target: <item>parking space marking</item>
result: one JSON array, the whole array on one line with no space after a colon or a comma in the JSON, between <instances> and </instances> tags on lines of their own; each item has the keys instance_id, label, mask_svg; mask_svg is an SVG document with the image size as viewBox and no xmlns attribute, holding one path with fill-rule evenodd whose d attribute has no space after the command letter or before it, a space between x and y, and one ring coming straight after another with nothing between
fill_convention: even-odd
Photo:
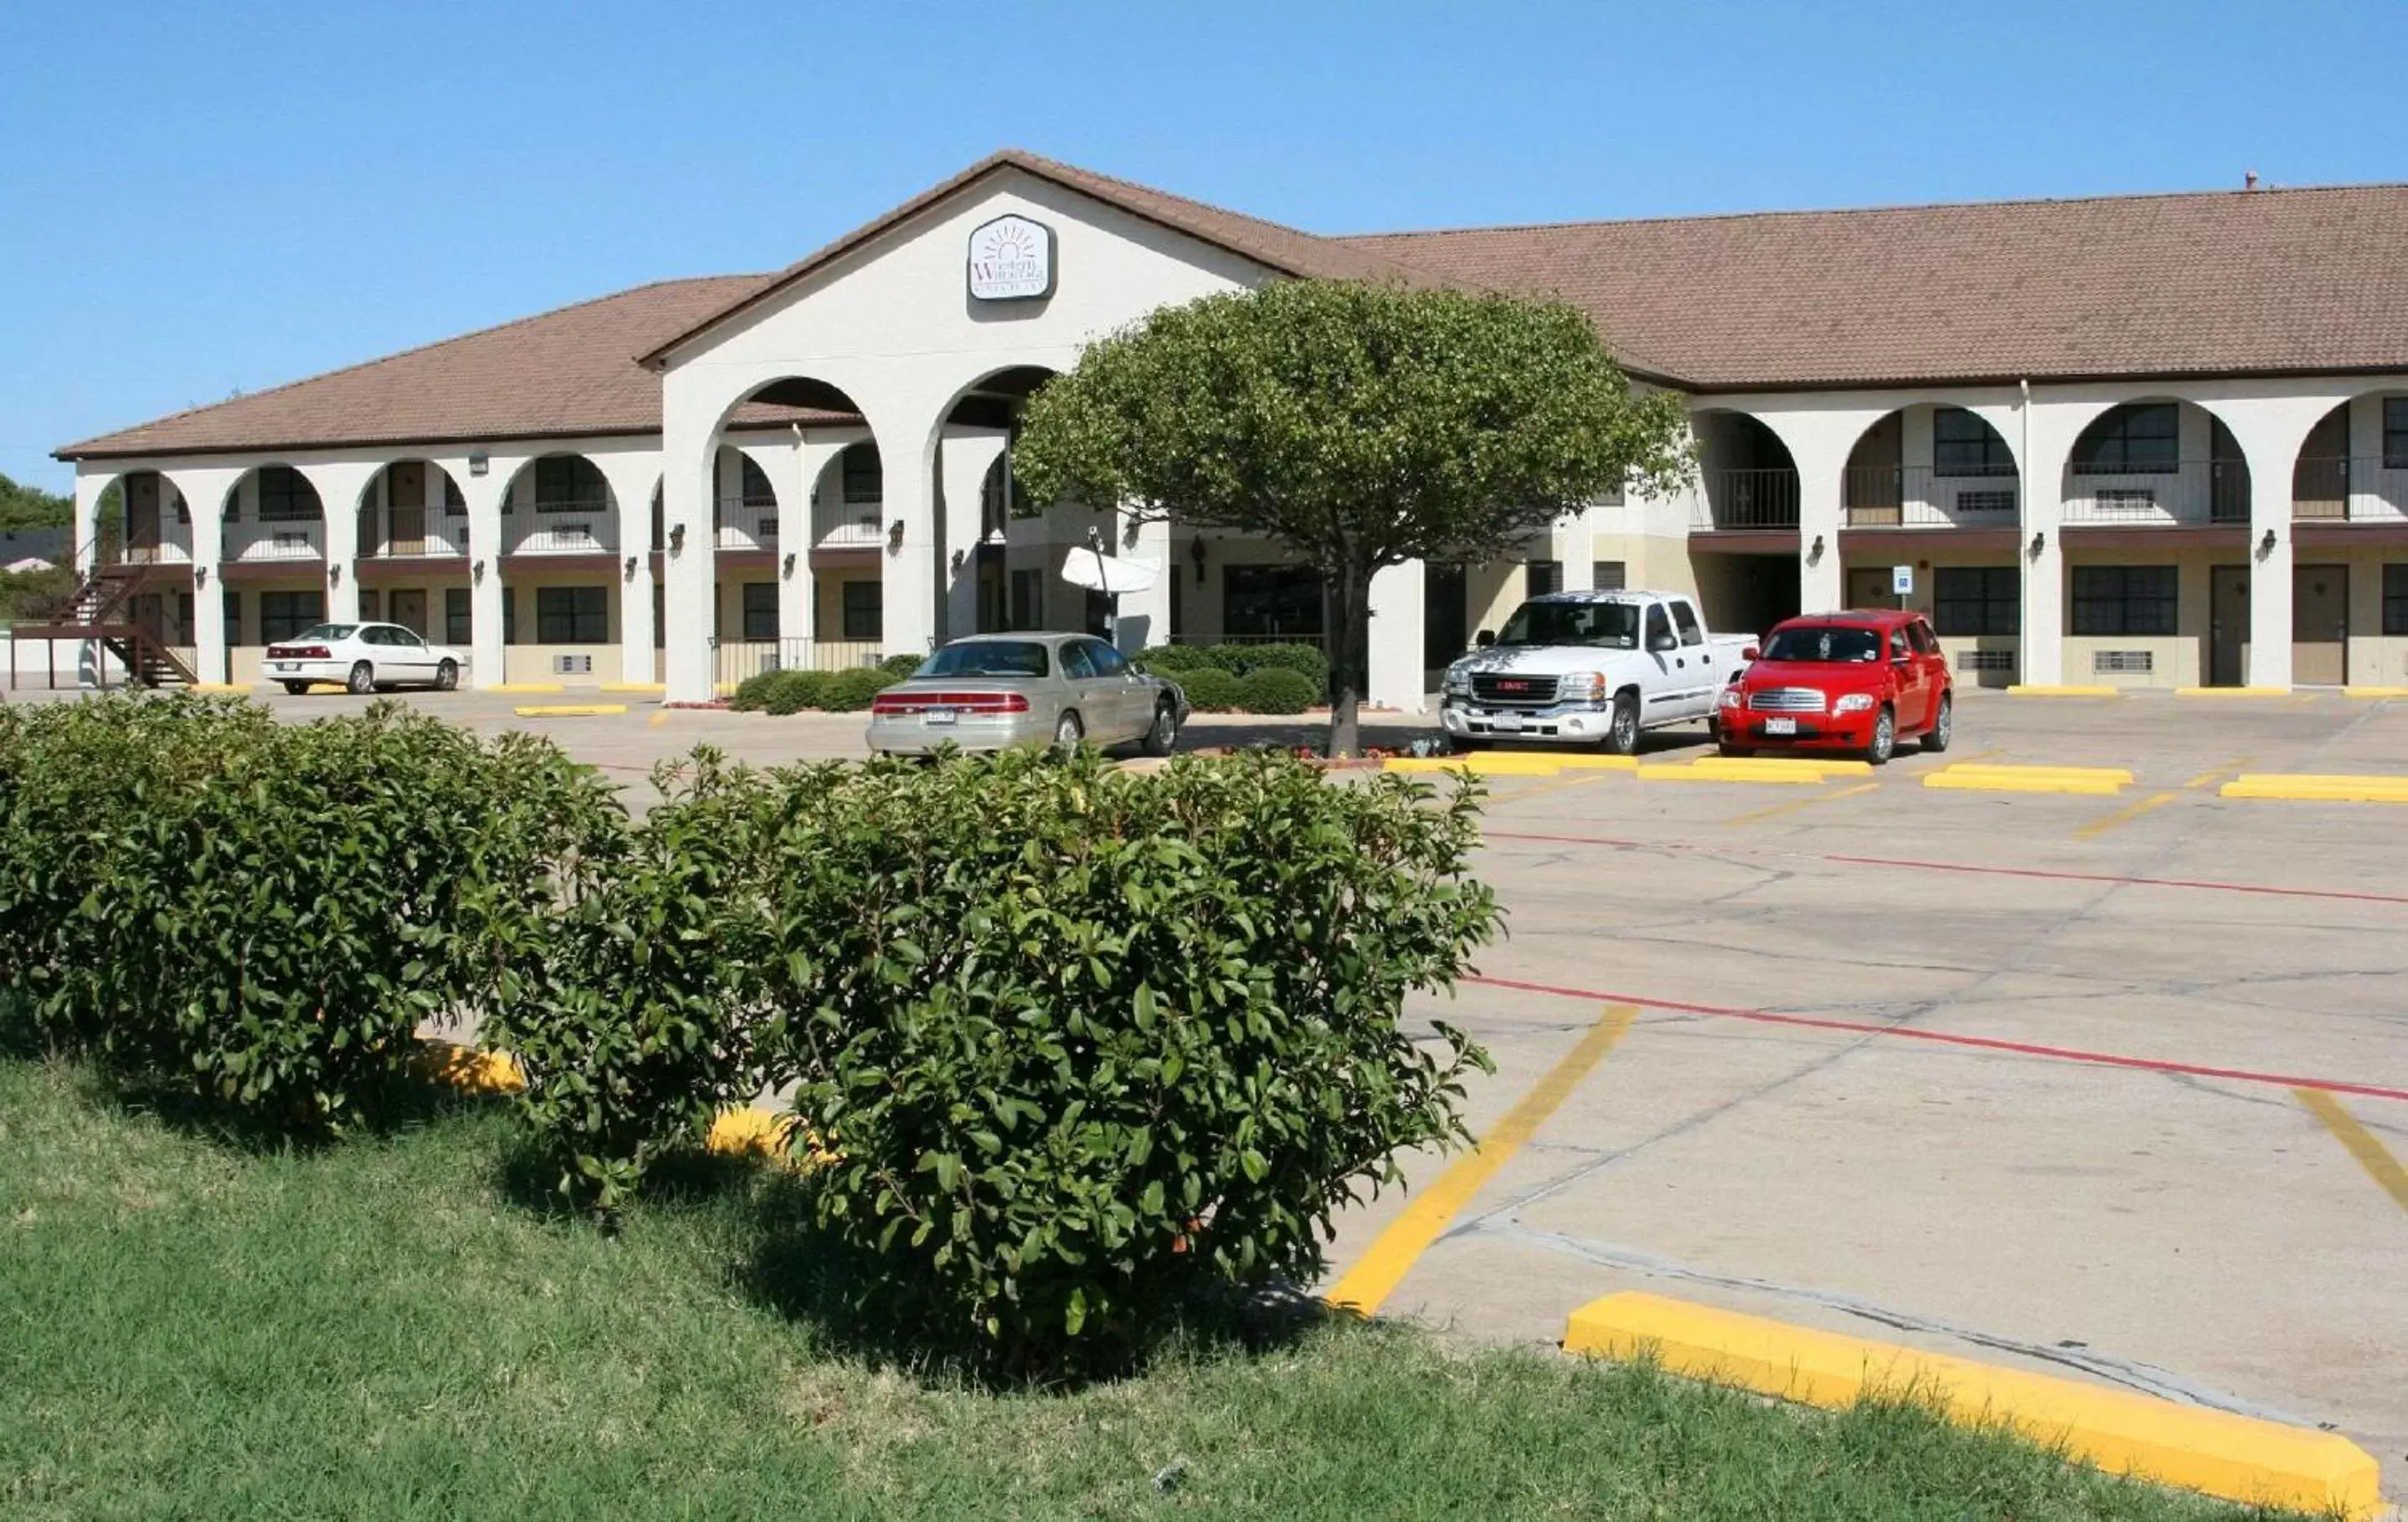
<instances>
[{"instance_id":1,"label":"parking space marking","mask_svg":"<svg viewBox=\"0 0 2408 1522\"><path fill-rule=\"evenodd\" d=\"M2376 1184L2404 1210L2408 1210L2408 1170L2329 1092L2300 1086L2293 1092L2302 1105L2340 1142Z\"/></svg>"},{"instance_id":2,"label":"parking space marking","mask_svg":"<svg viewBox=\"0 0 2408 1522\"><path fill-rule=\"evenodd\" d=\"M2112 814L2078 828L2072 833L2076 840L2091 840L2111 829L2173 801L2180 796L2176 793L2166 792L2145 797Z\"/></svg>"},{"instance_id":3,"label":"parking space marking","mask_svg":"<svg viewBox=\"0 0 2408 1522\"><path fill-rule=\"evenodd\" d=\"M1416 1261L1498 1170L1518 1151L1630 1028L1638 1012L1632 1003L1608 1003L1584 1038L1520 1099L1469 1152L1455 1161L1397 1217L1324 1298L1331 1304L1372 1315L1402 1281Z\"/></svg>"},{"instance_id":4,"label":"parking space marking","mask_svg":"<svg viewBox=\"0 0 2408 1522\"><path fill-rule=\"evenodd\" d=\"M1801 1015L1563 986L1481 974L1469 974L1463 983L1584 1000L1606 1000L1638 1007L1780 1026L1886 1037L2089 1065L2159 1072L2408 1102L2408 1089L2297 1075L2287 1075L2091 1051L1927 1029L1911 1026Z\"/></svg>"},{"instance_id":5,"label":"parking space marking","mask_svg":"<svg viewBox=\"0 0 2408 1522\"><path fill-rule=\"evenodd\" d=\"M1745 825L1787 814L1813 806L1864 794L1877 789L1881 784L1868 782L1833 792L1793 800L1740 815L1723 822L1728 826Z\"/></svg>"}]
</instances>

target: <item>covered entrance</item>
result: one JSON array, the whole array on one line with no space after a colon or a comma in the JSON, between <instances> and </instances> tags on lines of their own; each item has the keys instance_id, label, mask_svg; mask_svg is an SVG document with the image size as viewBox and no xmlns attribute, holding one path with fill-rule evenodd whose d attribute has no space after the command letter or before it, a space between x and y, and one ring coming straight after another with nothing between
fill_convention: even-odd
<instances>
[{"instance_id":1,"label":"covered entrance","mask_svg":"<svg viewBox=\"0 0 2408 1522\"><path fill-rule=\"evenodd\" d=\"M2342 565L2304 565L2294 567L2292 669L2295 685L2342 685L2346 681L2349 618L2348 598L2348 567Z\"/></svg>"},{"instance_id":2,"label":"covered entrance","mask_svg":"<svg viewBox=\"0 0 2408 1522\"><path fill-rule=\"evenodd\" d=\"M1899 610L1904 605L1896 592L1893 567L1885 566L1852 567L1847 573L1845 592L1845 607L1854 610Z\"/></svg>"}]
</instances>

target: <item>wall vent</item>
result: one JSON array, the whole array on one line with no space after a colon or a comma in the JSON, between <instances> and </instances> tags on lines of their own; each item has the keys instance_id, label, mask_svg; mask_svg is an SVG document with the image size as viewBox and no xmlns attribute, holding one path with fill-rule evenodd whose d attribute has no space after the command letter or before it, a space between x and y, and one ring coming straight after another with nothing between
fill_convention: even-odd
<instances>
[{"instance_id":1,"label":"wall vent","mask_svg":"<svg viewBox=\"0 0 2408 1522\"><path fill-rule=\"evenodd\" d=\"M2100 650L2093 653L2093 674L2098 675L2125 674L2154 674L2154 653L2150 651L2114 651Z\"/></svg>"},{"instance_id":2,"label":"wall vent","mask_svg":"<svg viewBox=\"0 0 2408 1522\"><path fill-rule=\"evenodd\" d=\"M1956 668L1967 672L2013 672L2015 668L2015 651L2001 649L1970 649L1958 651Z\"/></svg>"},{"instance_id":3,"label":"wall vent","mask_svg":"<svg viewBox=\"0 0 2408 1522\"><path fill-rule=\"evenodd\" d=\"M576 654L563 653L554 655L554 672L560 675L589 675L593 668L593 657L589 654Z\"/></svg>"}]
</instances>

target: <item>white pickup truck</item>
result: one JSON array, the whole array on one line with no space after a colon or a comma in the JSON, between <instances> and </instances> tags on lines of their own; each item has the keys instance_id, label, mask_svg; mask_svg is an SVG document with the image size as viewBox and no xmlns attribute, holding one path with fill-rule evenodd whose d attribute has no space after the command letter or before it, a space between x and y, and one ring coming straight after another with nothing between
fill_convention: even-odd
<instances>
[{"instance_id":1,"label":"white pickup truck","mask_svg":"<svg viewBox=\"0 0 2408 1522\"><path fill-rule=\"evenodd\" d=\"M1444 676L1440 721L1456 746L1469 750L1501 739L1595 745L1624 755L1635 753L1641 731L1676 724L1712 723L1720 691L1756 654L1756 637L1711 635L1688 596L1639 591L1558 592L1525 601L1495 634L1482 630L1477 650L1451 664Z\"/></svg>"}]
</instances>

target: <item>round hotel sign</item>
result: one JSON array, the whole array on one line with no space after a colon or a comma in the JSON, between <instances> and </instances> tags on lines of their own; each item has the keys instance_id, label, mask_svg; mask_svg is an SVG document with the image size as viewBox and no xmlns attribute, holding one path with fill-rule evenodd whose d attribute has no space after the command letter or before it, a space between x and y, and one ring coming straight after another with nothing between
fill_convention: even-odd
<instances>
[{"instance_id":1,"label":"round hotel sign","mask_svg":"<svg viewBox=\"0 0 2408 1522\"><path fill-rule=\"evenodd\" d=\"M967 262L969 297L978 301L1002 301L1039 298L1052 295L1054 285L1054 235L1047 225L1018 215L1005 215L981 225L969 234Z\"/></svg>"}]
</instances>

